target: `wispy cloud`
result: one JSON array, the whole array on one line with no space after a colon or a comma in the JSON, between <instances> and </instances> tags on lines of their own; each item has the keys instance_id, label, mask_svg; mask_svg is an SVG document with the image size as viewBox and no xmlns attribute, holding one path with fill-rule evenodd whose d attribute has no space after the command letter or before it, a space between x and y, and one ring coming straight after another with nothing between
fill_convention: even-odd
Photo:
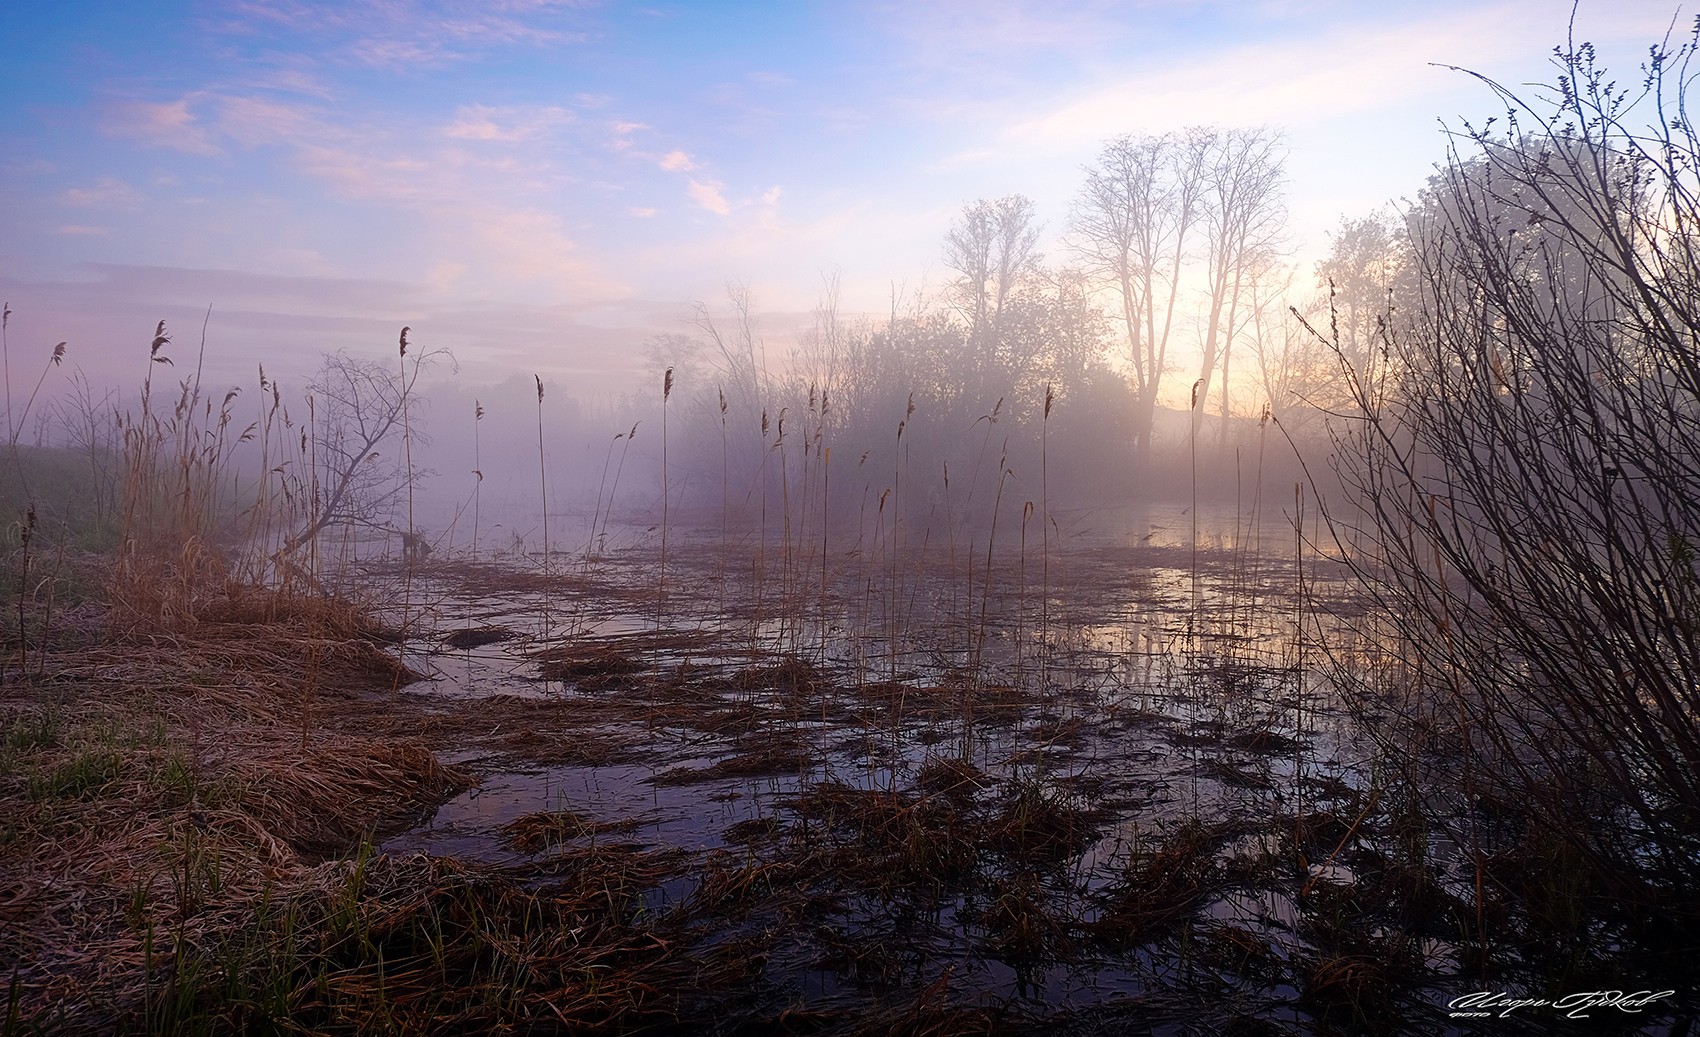
<instances>
[{"instance_id":1,"label":"wispy cloud","mask_svg":"<svg viewBox=\"0 0 1700 1037\"><path fill-rule=\"evenodd\" d=\"M1106 52L1127 40L1140 20L1129 16L1127 0L937 0L922 5L898 0L881 0L873 5L873 21L898 45L893 56L899 68L943 81L972 85L969 96L988 87L1003 88L1028 81L1023 69L1031 62L1048 56L1061 58L1067 66Z\"/></svg>"},{"instance_id":2,"label":"wispy cloud","mask_svg":"<svg viewBox=\"0 0 1700 1037\"><path fill-rule=\"evenodd\" d=\"M249 96L228 96L218 99L215 123L217 133L238 145L249 148L271 145L291 145L324 136L331 126L321 106Z\"/></svg>"},{"instance_id":3,"label":"wispy cloud","mask_svg":"<svg viewBox=\"0 0 1700 1037\"><path fill-rule=\"evenodd\" d=\"M405 216L393 225L411 244L405 249L416 275L442 285L449 279L464 293L539 292L583 298L616 299L628 291L605 267L586 258L576 239L584 221L564 219L566 213L590 212L588 199L568 191L579 169L562 166L561 153L597 152L605 130L601 124L585 125L571 109L555 105L460 105L446 115L429 111L412 114L330 105L308 98L250 94L218 95L203 91L177 100L137 106L153 117L154 139L175 132L180 142L237 159L250 152L274 153L274 169L296 173L287 188L300 205L312 206L314 194L365 205L365 219L374 222ZM141 197L119 180L100 180L63 191L61 202L86 208L117 206Z\"/></svg>"},{"instance_id":4,"label":"wispy cloud","mask_svg":"<svg viewBox=\"0 0 1700 1037\"><path fill-rule=\"evenodd\" d=\"M94 208L129 207L141 202L143 195L124 181L111 177L104 177L85 187L72 187L64 191L60 197L64 204L84 208Z\"/></svg>"},{"instance_id":5,"label":"wispy cloud","mask_svg":"<svg viewBox=\"0 0 1700 1037\"><path fill-rule=\"evenodd\" d=\"M1514 7L1502 6L1437 17L1338 29L1323 37L1305 36L1228 48L1208 59L1153 64L1061 99L1052 109L1014 124L1005 136L1025 146L1101 139L1119 132L1155 130L1200 123L1303 125L1415 99L1449 85L1429 62L1443 57L1450 61L1491 63L1513 44L1496 42L1512 38L1511 28L1527 16Z\"/></svg>"},{"instance_id":6,"label":"wispy cloud","mask_svg":"<svg viewBox=\"0 0 1700 1037\"><path fill-rule=\"evenodd\" d=\"M658 165L664 170L676 172L690 171L696 168L696 163L684 152L680 150L674 150L663 156Z\"/></svg>"},{"instance_id":7,"label":"wispy cloud","mask_svg":"<svg viewBox=\"0 0 1700 1037\"><path fill-rule=\"evenodd\" d=\"M555 4L469 4L446 0L360 0L335 6L299 0L249 0L231 6L213 25L216 32L237 37L253 37L281 31L320 41L321 49L337 59L389 71L414 73L437 69L444 64L475 60L518 47L539 48L583 43L589 35L576 25L582 20L579 6Z\"/></svg>"},{"instance_id":8,"label":"wispy cloud","mask_svg":"<svg viewBox=\"0 0 1700 1037\"><path fill-rule=\"evenodd\" d=\"M445 136L455 139L513 143L535 139L576 120L576 114L566 108L558 106L509 106L495 107L473 104L458 108L454 120L444 131Z\"/></svg>"},{"instance_id":9,"label":"wispy cloud","mask_svg":"<svg viewBox=\"0 0 1700 1037\"><path fill-rule=\"evenodd\" d=\"M718 182L703 182L693 179L689 183L687 193L699 206L711 212L721 215L727 215L732 209L722 193L723 185Z\"/></svg>"},{"instance_id":10,"label":"wispy cloud","mask_svg":"<svg viewBox=\"0 0 1700 1037\"><path fill-rule=\"evenodd\" d=\"M207 127L191 109L197 96L191 95L168 102L124 101L111 105L103 114L100 123L101 130L111 136L137 140L147 145L168 148L193 154L209 155L218 153Z\"/></svg>"},{"instance_id":11,"label":"wispy cloud","mask_svg":"<svg viewBox=\"0 0 1700 1037\"><path fill-rule=\"evenodd\" d=\"M629 121L615 121L611 128L613 136L610 142L612 149L618 152L628 151L635 145L635 133L651 128L644 123Z\"/></svg>"}]
</instances>

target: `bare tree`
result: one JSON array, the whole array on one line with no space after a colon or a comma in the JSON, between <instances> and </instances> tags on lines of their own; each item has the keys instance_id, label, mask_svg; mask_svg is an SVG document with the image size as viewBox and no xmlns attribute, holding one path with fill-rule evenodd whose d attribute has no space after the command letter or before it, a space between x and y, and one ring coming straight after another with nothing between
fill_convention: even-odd
<instances>
[{"instance_id":1,"label":"bare tree","mask_svg":"<svg viewBox=\"0 0 1700 1037\"><path fill-rule=\"evenodd\" d=\"M1034 204L1023 195L1012 195L992 200L979 200L965 206L961 217L944 238L944 261L961 275L952 286L955 302L968 324L972 338L980 342L995 334L998 319L1010 297L1036 273L1041 256L1037 249L1039 229L1034 220Z\"/></svg>"},{"instance_id":2,"label":"bare tree","mask_svg":"<svg viewBox=\"0 0 1700 1037\"><path fill-rule=\"evenodd\" d=\"M691 323L704 335L712 348L704 351L703 361L707 369L703 377L714 379L718 413L731 437L729 455L734 469L745 474L760 470L767 448L764 435L757 434L758 427L767 423L774 392L773 378L768 368L765 341L757 334L749 290L744 284L732 283L725 288L732 313L729 325L717 320L708 306L699 302ZM702 388L706 405L708 388L705 383Z\"/></svg>"},{"instance_id":3,"label":"bare tree","mask_svg":"<svg viewBox=\"0 0 1700 1037\"><path fill-rule=\"evenodd\" d=\"M1075 204L1071 221L1072 245L1090 272L1115 297L1135 391L1134 444L1139 461L1148 459L1157 396L1169 364L1169 348L1191 235L1203 215L1204 174L1210 143L1209 131L1190 130L1180 134L1116 138L1106 143L1096 166L1089 168L1083 190Z\"/></svg>"},{"instance_id":4,"label":"bare tree","mask_svg":"<svg viewBox=\"0 0 1700 1037\"><path fill-rule=\"evenodd\" d=\"M1290 298L1292 270L1289 266L1281 277L1261 278L1251 286L1248 310L1250 315L1249 340L1259 380L1270 414L1289 437L1299 437L1315 417L1338 401L1340 394L1339 365L1330 348L1307 329L1307 325L1289 318L1286 300ZM1311 313L1300 312L1310 326L1325 325L1327 320L1316 318L1313 306Z\"/></svg>"},{"instance_id":5,"label":"bare tree","mask_svg":"<svg viewBox=\"0 0 1700 1037\"><path fill-rule=\"evenodd\" d=\"M1391 311L1404 309L1406 300L1395 295L1411 296L1413 285L1401 283L1401 275L1409 270L1407 237L1403 225L1387 212L1376 212L1362 217L1344 219L1330 238L1330 253L1316 264L1317 284L1327 291L1331 309L1325 308L1346 351L1356 365L1366 363L1378 327Z\"/></svg>"},{"instance_id":6,"label":"bare tree","mask_svg":"<svg viewBox=\"0 0 1700 1037\"><path fill-rule=\"evenodd\" d=\"M339 525L364 525L388 528L387 519L398 502L405 501L411 480L421 473L411 471L404 458L386 452L405 432L418 442L428 442L418 429L404 429L405 414L420 403L416 386L420 373L447 355L446 351L415 351L398 370L377 361L340 352L326 355L308 388L312 430L303 430L304 472L297 478L297 498L308 504L295 530L287 535L274 557L284 559L311 543L321 532ZM405 529L404 546L417 555L417 530Z\"/></svg>"},{"instance_id":7,"label":"bare tree","mask_svg":"<svg viewBox=\"0 0 1700 1037\"><path fill-rule=\"evenodd\" d=\"M1199 405L1192 414L1195 435L1218 366L1222 372L1221 400L1222 440L1226 442L1230 412L1229 377L1233 343L1250 316L1243 309L1251 285L1275 264L1284 232L1286 211L1280 190L1284 182L1280 134L1270 128L1232 128L1197 132L1206 143L1202 224L1205 232L1207 293L1198 392Z\"/></svg>"}]
</instances>

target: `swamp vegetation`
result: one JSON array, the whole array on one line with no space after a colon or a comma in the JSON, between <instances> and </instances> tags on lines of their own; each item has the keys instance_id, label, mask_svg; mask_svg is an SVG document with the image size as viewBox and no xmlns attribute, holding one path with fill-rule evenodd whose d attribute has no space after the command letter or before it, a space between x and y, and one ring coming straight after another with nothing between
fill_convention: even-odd
<instances>
[{"instance_id":1,"label":"swamp vegetation","mask_svg":"<svg viewBox=\"0 0 1700 1037\"><path fill-rule=\"evenodd\" d=\"M883 458L835 464L826 390L760 424L757 478L734 523L726 480L681 509L664 466L659 507L636 524L551 510L543 488L539 540L481 549L475 496L469 548L425 550L414 517L410 400L424 357L401 334L393 367L340 358L303 418L265 378L252 425L189 379L160 407L151 380L172 339L156 329L139 402L80 450L11 447L3 465L9 529L0 716L0 1033L1256 1034L1693 1031L1699 846L1700 368L1694 131L1671 119L1631 133L1625 121L1692 49L1654 55L1646 95L1623 95L1573 46L1555 99L1516 111L1508 135L1468 132L1409 216L1388 301L1362 341L1336 311L1292 326L1334 358L1339 404L1307 442L1273 409L1256 434L1294 445L1313 479L1265 479L1258 439L1229 496L1071 512L1011 470L1049 472L1054 393L1037 386L991 438L999 404L971 425L976 456L1000 458L977 492L906 459L928 417L903 399ZM711 468L727 458L725 394L690 437ZM538 473L546 483L544 382L537 379ZM674 382L670 368L660 398L664 458Z\"/></svg>"}]
</instances>

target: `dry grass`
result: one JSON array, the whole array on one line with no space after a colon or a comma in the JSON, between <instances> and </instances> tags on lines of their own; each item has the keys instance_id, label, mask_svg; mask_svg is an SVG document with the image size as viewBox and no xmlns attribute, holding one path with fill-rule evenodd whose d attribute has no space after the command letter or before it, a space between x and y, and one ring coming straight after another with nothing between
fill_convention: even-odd
<instances>
[{"instance_id":1,"label":"dry grass","mask_svg":"<svg viewBox=\"0 0 1700 1037\"><path fill-rule=\"evenodd\" d=\"M398 675L395 661L360 636L368 627L354 611L322 601L274 599L250 592L207 605L180 632L135 632L77 652L46 655L32 680L7 685L0 694L0 842L0 969L17 975L23 1017L90 1021L139 1011L143 972L171 962L173 944L245 916L278 887L310 876L315 858L346 851L363 837L402 826L470 777L439 764L424 744L363 731L369 699L385 694ZM311 685L317 722L303 727L302 700Z\"/></svg>"}]
</instances>

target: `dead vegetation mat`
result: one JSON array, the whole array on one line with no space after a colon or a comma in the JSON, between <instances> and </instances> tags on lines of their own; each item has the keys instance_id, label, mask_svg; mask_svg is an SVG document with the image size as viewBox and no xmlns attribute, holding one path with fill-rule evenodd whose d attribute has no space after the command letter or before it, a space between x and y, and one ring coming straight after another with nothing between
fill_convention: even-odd
<instances>
[{"instance_id":1,"label":"dead vegetation mat","mask_svg":"<svg viewBox=\"0 0 1700 1037\"><path fill-rule=\"evenodd\" d=\"M404 825L470 781L469 775L440 765L423 740L397 736L383 705L414 675L371 638L375 628L357 609L324 600L248 591L218 598L185 623L107 622L102 635L65 652L43 651L9 658L0 690L0 983L7 983L8 1027L25 1033L156 1029L149 998L187 959L189 948L221 944L225 933L250 929L265 904L323 882L328 858Z\"/></svg>"}]
</instances>

